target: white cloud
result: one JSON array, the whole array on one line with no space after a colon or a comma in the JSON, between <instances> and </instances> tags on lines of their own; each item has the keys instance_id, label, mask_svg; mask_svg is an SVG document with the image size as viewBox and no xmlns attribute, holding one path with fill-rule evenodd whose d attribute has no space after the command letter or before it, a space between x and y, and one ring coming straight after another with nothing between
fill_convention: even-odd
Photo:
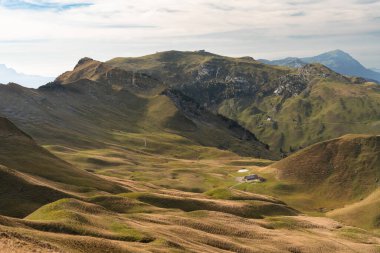
<instances>
[{"instance_id":1,"label":"white cloud","mask_svg":"<svg viewBox=\"0 0 380 253\"><path fill-rule=\"evenodd\" d=\"M291 55L309 55L336 48L341 48L352 53L369 66L380 67L380 62L376 62L380 55L379 39L380 35L380 1L372 0L288 0L181 0L90 0L86 1L76 0L55 1L49 0L17 1L37 5L50 4L51 8L11 8L3 3L8 1L0 0L0 63L5 63L23 72L37 74L56 75L72 67L79 58L88 56L103 60L118 56L132 56L172 49L188 50L205 49L227 55L250 55L257 58L261 57L274 58ZM61 6L79 4L77 8L59 8ZM90 3L93 5L79 6Z\"/></svg>"}]
</instances>

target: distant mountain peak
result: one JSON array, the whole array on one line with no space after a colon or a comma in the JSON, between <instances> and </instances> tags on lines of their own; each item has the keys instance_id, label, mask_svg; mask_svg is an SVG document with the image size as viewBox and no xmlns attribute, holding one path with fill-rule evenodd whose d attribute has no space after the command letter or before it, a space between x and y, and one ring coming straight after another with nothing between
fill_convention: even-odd
<instances>
[{"instance_id":1,"label":"distant mountain peak","mask_svg":"<svg viewBox=\"0 0 380 253\"><path fill-rule=\"evenodd\" d=\"M380 73L374 71L366 68L358 61L354 58L348 53L340 49L336 49L313 57L309 57L301 58L290 57L278 60L271 61L265 60L260 60L261 62L266 64L299 68L303 66L308 63L319 63L324 65L336 72L343 75L361 77L367 80L380 82Z\"/></svg>"},{"instance_id":2,"label":"distant mountain peak","mask_svg":"<svg viewBox=\"0 0 380 253\"><path fill-rule=\"evenodd\" d=\"M353 63L351 64L361 64L356 60L348 53L342 50L338 49L336 50L335 50L320 54L320 55L313 57L304 58L301 60L307 60L313 58L318 60L319 59L333 59L341 61L349 61Z\"/></svg>"},{"instance_id":3,"label":"distant mountain peak","mask_svg":"<svg viewBox=\"0 0 380 253\"><path fill-rule=\"evenodd\" d=\"M54 78L34 75L29 75L21 73L20 73L4 64L0 64L0 83L6 84L9 83L15 83L28 87L37 87L45 84L53 80L54 80Z\"/></svg>"},{"instance_id":4,"label":"distant mountain peak","mask_svg":"<svg viewBox=\"0 0 380 253\"><path fill-rule=\"evenodd\" d=\"M335 49L337 50L333 50L326 53L326 54L330 54L343 55L350 55L348 53L340 49Z\"/></svg>"}]
</instances>

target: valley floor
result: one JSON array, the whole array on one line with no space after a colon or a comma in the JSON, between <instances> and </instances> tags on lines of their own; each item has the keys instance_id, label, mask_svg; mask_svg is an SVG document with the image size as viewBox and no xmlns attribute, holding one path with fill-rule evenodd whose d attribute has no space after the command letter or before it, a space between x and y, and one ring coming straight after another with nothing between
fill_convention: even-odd
<instances>
[{"instance_id":1,"label":"valley floor","mask_svg":"<svg viewBox=\"0 0 380 253\"><path fill-rule=\"evenodd\" d=\"M98 175L107 180L125 187L125 193L111 195L100 192L77 195L45 205L23 219L0 217L0 246L3 253L26 252L89 252L93 253L116 252L295 252L339 252L343 253L356 252L380 253L380 236L374 232L348 226L323 216L316 205L307 212L314 217L301 214L300 196L286 197L288 190L285 183L277 181L273 172L265 166L270 165L272 161L242 158L227 152L210 149L203 153L209 157L194 159L176 158L172 156L160 155L153 156L143 150L126 150L119 147L94 150L77 150L60 146L47 146L49 150L82 169ZM236 178L253 173L258 174L268 180L263 183L253 183L237 182ZM239 173L242 168L249 172Z\"/></svg>"}]
</instances>

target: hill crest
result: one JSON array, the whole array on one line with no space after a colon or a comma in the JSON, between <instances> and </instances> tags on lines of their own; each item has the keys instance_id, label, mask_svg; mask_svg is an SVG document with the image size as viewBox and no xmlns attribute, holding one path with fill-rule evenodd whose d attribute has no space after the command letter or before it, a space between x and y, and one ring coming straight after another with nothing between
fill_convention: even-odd
<instances>
[{"instance_id":1,"label":"hill crest","mask_svg":"<svg viewBox=\"0 0 380 253\"><path fill-rule=\"evenodd\" d=\"M296 153L272 165L278 172L278 177L283 180L287 180L294 183L304 185L310 191L315 191L327 197L349 202L354 200L358 200L367 196L379 187L380 171L380 135L345 135L345 136L335 139L315 144Z\"/></svg>"}]
</instances>

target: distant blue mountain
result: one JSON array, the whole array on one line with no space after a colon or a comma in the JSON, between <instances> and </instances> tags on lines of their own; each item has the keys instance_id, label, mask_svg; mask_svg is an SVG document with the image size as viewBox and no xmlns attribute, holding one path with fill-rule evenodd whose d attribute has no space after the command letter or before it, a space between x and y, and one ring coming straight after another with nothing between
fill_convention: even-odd
<instances>
[{"instance_id":1,"label":"distant blue mountain","mask_svg":"<svg viewBox=\"0 0 380 253\"><path fill-rule=\"evenodd\" d=\"M328 67L336 72L344 75L353 76L357 76L365 78L369 80L374 80L380 83L380 73L366 68L362 64L347 53L341 50L335 50L314 57L298 58L291 57L279 60L270 61L266 60L258 60L266 64L283 66L294 67L298 68L305 65L309 63L319 63L324 65Z\"/></svg>"},{"instance_id":2,"label":"distant blue mountain","mask_svg":"<svg viewBox=\"0 0 380 253\"><path fill-rule=\"evenodd\" d=\"M51 77L47 77L34 75L28 75L20 73L11 68L8 68L6 65L0 64L0 83L6 84L9 83L16 83L23 86L36 88L54 80L55 78Z\"/></svg>"}]
</instances>

